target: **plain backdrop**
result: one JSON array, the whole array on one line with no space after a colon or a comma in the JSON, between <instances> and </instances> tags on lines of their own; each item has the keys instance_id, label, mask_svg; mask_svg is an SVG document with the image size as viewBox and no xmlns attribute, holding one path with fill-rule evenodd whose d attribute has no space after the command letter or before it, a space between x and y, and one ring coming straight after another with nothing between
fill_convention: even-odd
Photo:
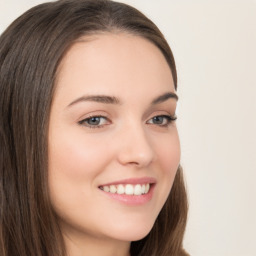
<instances>
[{"instance_id":1,"label":"plain backdrop","mask_svg":"<svg viewBox=\"0 0 256 256\"><path fill-rule=\"evenodd\" d=\"M176 60L178 73L178 93L180 97L178 111L178 126L180 134L182 150L182 164L184 168L190 203L189 216L184 245L192 256L256 256L256 250L256 80L256 1L248 0L233 1L221 0L217 1L181 0L124 0L125 3L135 6L151 18L159 27L165 35L173 51ZM30 7L46 1L34 0L0 0L0 33L6 28L9 23Z\"/></svg>"}]
</instances>

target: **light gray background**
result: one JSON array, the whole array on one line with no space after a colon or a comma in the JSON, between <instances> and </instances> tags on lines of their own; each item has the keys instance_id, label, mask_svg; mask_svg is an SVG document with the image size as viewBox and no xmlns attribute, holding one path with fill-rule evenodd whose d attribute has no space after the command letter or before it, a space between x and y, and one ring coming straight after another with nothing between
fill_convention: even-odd
<instances>
[{"instance_id":1,"label":"light gray background","mask_svg":"<svg viewBox=\"0 0 256 256\"><path fill-rule=\"evenodd\" d=\"M184 167L190 202L190 211L185 240L185 248L194 256L256 256L256 113L256 2L251 0L230 1L224 0L219 1L151 0L123 0L138 8L151 18L160 28L166 36L175 55L179 79L179 86L178 93L180 97L178 112L178 125L180 133L182 149L182 163ZM34 5L46 1L32 0L0 0L0 33L4 30L11 21L30 7Z\"/></svg>"}]
</instances>

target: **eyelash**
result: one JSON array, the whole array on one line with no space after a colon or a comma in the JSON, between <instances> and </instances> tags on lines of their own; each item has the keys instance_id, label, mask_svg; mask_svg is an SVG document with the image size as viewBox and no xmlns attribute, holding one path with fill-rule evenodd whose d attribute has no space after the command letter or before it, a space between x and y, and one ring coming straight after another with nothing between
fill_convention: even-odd
<instances>
[{"instance_id":1,"label":"eyelash","mask_svg":"<svg viewBox=\"0 0 256 256\"><path fill-rule=\"evenodd\" d=\"M110 120L106 117L101 115L96 115L94 116L90 116L78 122L81 125L83 125L89 128L93 128L91 129L98 128L102 128L106 125L102 124L104 125L91 125L87 123L90 119L97 118L104 119L108 121Z\"/></svg>"},{"instance_id":2,"label":"eyelash","mask_svg":"<svg viewBox=\"0 0 256 256\"><path fill-rule=\"evenodd\" d=\"M147 123L147 124L154 125L156 125L160 127L167 127L172 123L177 120L177 116L175 114L174 116L170 115L157 115L148 120ZM90 116L78 122L79 124L87 127L93 129L98 128L102 128L107 124L103 124L99 125L99 124L94 125L88 124L88 121L90 121L90 119L96 118L105 119L105 120L110 122L110 121L107 117L99 115L94 115L96 116ZM149 123L149 121L154 119L155 118L162 118L166 119L166 123L164 124L159 124Z\"/></svg>"},{"instance_id":3,"label":"eyelash","mask_svg":"<svg viewBox=\"0 0 256 256\"><path fill-rule=\"evenodd\" d=\"M169 115L157 115L153 117L149 120L153 120L155 118L162 118L166 119L166 123L164 124L157 124L151 123L154 125L156 125L162 127L167 127L172 123L177 120L177 116L173 115L175 116Z\"/></svg>"}]
</instances>

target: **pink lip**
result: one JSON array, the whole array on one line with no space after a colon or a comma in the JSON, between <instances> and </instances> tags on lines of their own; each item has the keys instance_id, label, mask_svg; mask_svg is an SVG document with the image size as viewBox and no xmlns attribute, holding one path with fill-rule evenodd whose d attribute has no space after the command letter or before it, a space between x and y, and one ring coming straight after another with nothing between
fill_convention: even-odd
<instances>
[{"instance_id":1,"label":"pink lip","mask_svg":"<svg viewBox=\"0 0 256 256\"><path fill-rule=\"evenodd\" d=\"M156 179L154 178L148 177L145 177L141 178L134 178L121 180L109 183L104 184L99 186L100 187L113 185L124 184L133 184L131 185L140 184L145 184L150 183L150 189L148 193L147 194L139 195L131 195L121 194L106 192L102 190L100 190L104 195L111 199L127 205L134 206L144 205L152 199L155 186L156 186Z\"/></svg>"}]
</instances>

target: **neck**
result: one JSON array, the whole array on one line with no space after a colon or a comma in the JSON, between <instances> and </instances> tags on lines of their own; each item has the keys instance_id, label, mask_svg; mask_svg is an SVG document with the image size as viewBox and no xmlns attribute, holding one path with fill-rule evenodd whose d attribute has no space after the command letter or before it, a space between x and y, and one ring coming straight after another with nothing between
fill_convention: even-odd
<instances>
[{"instance_id":1,"label":"neck","mask_svg":"<svg viewBox=\"0 0 256 256\"><path fill-rule=\"evenodd\" d=\"M97 256L130 256L129 249L130 251L130 242L120 241L112 239L105 238L99 237L89 237L85 235L81 236L75 235L70 236L64 235L64 239L67 251L67 255L70 256L92 256L90 255Z\"/></svg>"}]
</instances>

